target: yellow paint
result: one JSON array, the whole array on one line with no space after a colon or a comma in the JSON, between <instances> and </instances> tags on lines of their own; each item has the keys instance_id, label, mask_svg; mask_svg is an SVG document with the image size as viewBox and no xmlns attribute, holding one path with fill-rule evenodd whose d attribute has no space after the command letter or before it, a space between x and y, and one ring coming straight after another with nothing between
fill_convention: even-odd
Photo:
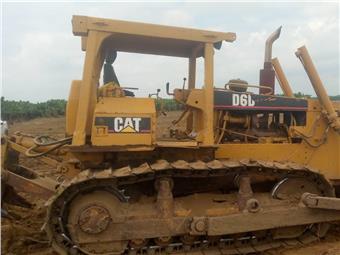
<instances>
[{"instance_id":1,"label":"yellow paint","mask_svg":"<svg viewBox=\"0 0 340 255\"><path fill-rule=\"evenodd\" d=\"M102 160L103 152L87 153L78 152L83 148L89 149L104 148L104 152L113 149L123 151L143 151L152 150L156 147L177 147L181 148L216 147L216 157L240 159L245 158L253 158L259 160L268 160L291 161L308 165L320 171L330 179L340 179L340 137L332 127L328 130L326 143L314 149L305 142L291 144L287 138L263 139L265 143L253 144L214 144L214 135L217 125L213 94L214 90L214 43L224 41L233 42L236 38L236 34L166 26L79 16L74 16L72 21L74 34L81 37L81 46L86 53L82 80L72 82L69 100L67 107L66 128L67 135L73 135L72 148L78 148L77 157L85 160L95 156L98 161ZM155 100L147 98L137 98L125 97L123 90L116 84L106 84L99 87L99 79L105 53L108 48L120 51L182 57L187 58L189 63L188 82L188 89L175 89L174 98L187 106L192 113L187 119L187 129L196 133L196 137L191 141L156 141L155 133L156 127L156 119ZM127 124L120 132L110 132L109 127L104 125L96 125L94 117L151 117L151 128L150 133L136 133L133 126ZM322 82L313 82L314 87L320 96L321 101L328 113L328 119L322 117L310 142L316 144L326 128L329 119L336 128L339 120L323 89ZM305 127L291 127L289 131L290 139L298 133L310 134L313 124L323 109L317 100L309 100L309 106L307 116L307 122ZM204 57L204 81L203 88L199 89L195 88L196 78L196 61L197 57ZM292 91L287 88L286 94L291 97ZM334 107L339 110L339 103L333 103ZM313 81L317 79L316 75L312 75ZM273 143L275 141L284 143Z\"/></svg>"},{"instance_id":2,"label":"yellow paint","mask_svg":"<svg viewBox=\"0 0 340 255\"><path fill-rule=\"evenodd\" d=\"M204 99L203 122L204 127L203 134L204 136L203 141L203 146L212 146L214 142L213 118L214 102L214 97L213 93L214 87L214 72L213 65L214 49L212 43L206 43L204 51L204 59L205 57L204 64L205 68L204 79Z\"/></svg>"},{"instance_id":3,"label":"yellow paint","mask_svg":"<svg viewBox=\"0 0 340 255\"><path fill-rule=\"evenodd\" d=\"M79 80L73 80L71 84L69 95L66 108L66 128L65 126L67 136L71 136L75 130L77 112L78 108L80 88L81 86L81 81Z\"/></svg>"},{"instance_id":4,"label":"yellow paint","mask_svg":"<svg viewBox=\"0 0 340 255\"><path fill-rule=\"evenodd\" d=\"M92 31L88 32L87 48L83 74L82 84L80 88L78 109L77 114L76 120L75 131L73 137L72 145L78 146L80 145L84 145L86 140L86 134L90 133L91 124L93 115L94 105L96 101L96 95L97 85L99 78L101 67L103 63L103 53L99 50L104 39L110 35L102 32Z\"/></svg>"},{"instance_id":5,"label":"yellow paint","mask_svg":"<svg viewBox=\"0 0 340 255\"><path fill-rule=\"evenodd\" d=\"M213 146L213 67L214 43L218 43L223 41L232 42L236 39L235 33L227 33L185 28L140 23L105 19L82 16L73 16L72 22L74 35L81 36L81 47L86 53L82 80L71 87L70 99L79 100L78 104L70 101L67 112L67 135L73 134L72 146L84 146L90 135L97 134L103 138L90 138L98 146L101 140L103 145L114 144L111 140L105 140L103 136L105 131L101 128L93 130L92 125L94 118L93 114L99 97L108 95L103 92L109 90L111 85L104 85L97 90L105 52L109 47L119 51L132 52L184 57L189 59L189 86L191 90L195 87L196 65L196 58L204 56L204 92L199 102L201 109L193 113L194 119L188 117L188 128L192 129L198 133L196 141L202 143L203 146ZM136 138L135 142L145 144L153 144L153 139L145 140L147 136L139 134L140 138ZM116 144L129 144L121 141ZM139 111L144 112L143 106ZM124 96L115 94L116 97Z\"/></svg>"},{"instance_id":6,"label":"yellow paint","mask_svg":"<svg viewBox=\"0 0 340 255\"><path fill-rule=\"evenodd\" d=\"M267 143L263 144L223 144L219 145L216 154L216 158L231 158L235 159L250 158L258 160L266 160L289 161L307 165L319 171L328 178L333 180L340 179L340 137L331 127L328 132L326 143L317 148L313 148L306 143L305 142L292 144L288 143L268 144ZM307 114L307 122L306 126L294 127L291 129L295 129L305 134L311 133L312 127L316 118L321 114L321 107L317 100L309 100L309 106ZM310 140L311 142L316 144L326 128L327 122L324 117L318 123L315 135ZM340 110L339 103L332 104L338 109Z\"/></svg>"},{"instance_id":7,"label":"yellow paint","mask_svg":"<svg viewBox=\"0 0 340 255\"><path fill-rule=\"evenodd\" d=\"M156 126L155 124L156 112L154 99L148 98L113 97L104 97L99 99L99 101L95 107L94 117L92 130L91 141L94 146L115 146L138 145L144 145L152 146L155 142L155 134ZM95 126L95 117L116 117L151 118L151 128L149 133L137 133L133 127L129 126L124 127L119 133L110 133L107 126Z\"/></svg>"},{"instance_id":8,"label":"yellow paint","mask_svg":"<svg viewBox=\"0 0 340 255\"><path fill-rule=\"evenodd\" d=\"M115 44L115 48L120 51L147 53L176 56L190 57L195 48L199 47L201 43L214 43L222 41L233 42L236 38L236 33L227 32L229 33L203 30L186 28L133 22L82 16L73 16L72 22L74 35L85 37L88 37L91 31L105 32L110 33L116 38ZM88 40L82 43L82 49L85 46L87 52L90 44Z\"/></svg>"}]
</instances>

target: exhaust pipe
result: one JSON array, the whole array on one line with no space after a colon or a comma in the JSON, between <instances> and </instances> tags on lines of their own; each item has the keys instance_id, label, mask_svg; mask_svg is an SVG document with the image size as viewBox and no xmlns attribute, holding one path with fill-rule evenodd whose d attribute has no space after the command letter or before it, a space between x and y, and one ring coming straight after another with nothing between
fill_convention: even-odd
<instances>
[{"instance_id":1,"label":"exhaust pipe","mask_svg":"<svg viewBox=\"0 0 340 255\"><path fill-rule=\"evenodd\" d=\"M277 29L267 38L265 46L265 55L264 62L271 62L272 56L272 46L275 40L276 41L279 37L281 32L282 26L281 26Z\"/></svg>"},{"instance_id":2,"label":"exhaust pipe","mask_svg":"<svg viewBox=\"0 0 340 255\"><path fill-rule=\"evenodd\" d=\"M264 68L260 70L260 85L263 86L270 87L272 90L272 94L276 93L275 92L275 71L273 70L272 59L272 46L274 42L275 41L279 38L281 31L282 26L281 26L273 32L268 38L266 41L265 47ZM264 94L269 91L268 90L264 88L260 88L259 94Z\"/></svg>"}]
</instances>

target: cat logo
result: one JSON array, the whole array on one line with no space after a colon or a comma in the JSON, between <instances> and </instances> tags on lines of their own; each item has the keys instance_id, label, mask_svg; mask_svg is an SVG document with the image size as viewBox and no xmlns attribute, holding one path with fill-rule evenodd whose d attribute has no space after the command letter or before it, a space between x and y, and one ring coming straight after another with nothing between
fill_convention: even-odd
<instances>
[{"instance_id":1,"label":"cat logo","mask_svg":"<svg viewBox=\"0 0 340 255\"><path fill-rule=\"evenodd\" d=\"M151 131L151 118L143 117L96 117L95 121L95 125L98 126L107 126L108 128L108 132L111 133L150 133Z\"/></svg>"},{"instance_id":2,"label":"cat logo","mask_svg":"<svg viewBox=\"0 0 340 255\"><path fill-rule=\"evenodd\" d=\"M135 117L134 118L128 117L122 118L124 117L115 117L114 120L114 124L113 126L114 132L119 133L133 133L140 132L140 123L142 119L143 118L139 118Z\"/></svg>"},{"instance_id":3,"label":"cat logo","mask_svg":"<svg viewBox=\"0 0 340 255\"><path fill-rule=\"evenodd\" d=\"M232 94L232 105L235 106L255 106L255 102L252 98L250 94Z\"/></svg>"}]
</instances>

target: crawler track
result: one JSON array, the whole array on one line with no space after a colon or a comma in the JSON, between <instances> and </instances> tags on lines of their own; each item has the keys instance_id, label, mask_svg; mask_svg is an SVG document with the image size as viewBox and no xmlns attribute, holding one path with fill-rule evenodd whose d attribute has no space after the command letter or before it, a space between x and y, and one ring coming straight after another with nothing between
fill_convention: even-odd
<instances>
[{"instance_id":1,"label":"crawler track","mask_svg":"<svg viewBox=\"0 0 340 255\"><path fill-rule=\"evenodd\" d=\"M179 161L171 162L160 160L153 164L145 163L137 167L126 167L117 169L93 170L87 170L82 172L70 182L63 183L54 197L50 199L47 220L45 228L55 250L62 254L117 254L114 250L98 248L102 245L110 248L110 243L97 240L95 245L88 248L78 243L70 237L68 218L73 202L76 198L97 190L104 190L114 196L123 204L129 204L130 199L123 188L136 185L141 185L162 178L172 178L176 184L176 180L183 179L189 183L193 180L212 178L220 179L229 177L231 179L244 174L278 181L288 178L302 178L313 183L321 195L334 196L332 187L321 175L309 168L292 163L267 162L244 159L240 161L224 160L216 160L206 163L201 161L191 162ZM200 235L189 243L183 241L184 235L178 234L171 237L171 241L160 244L156 241L163 236L146 235L138 246L130 244L137 238L129 239L125 236L118 245L122 247L119 253L130 254L147 254L190 253L205 254L209 253L220 254L244 254L258 252L274 248L305 244L316 240L327 232L327 223L305 225L304 230L290 238L274 238L273 229L231 234L214 237L207 235ZM205 191L203 186L196 190L187 189L174 192L175 199L181 196ZM112 246L117 246L117 240L112 242ZM190 215L186 219L190 221Z\"/></svg>"}]
</instances>

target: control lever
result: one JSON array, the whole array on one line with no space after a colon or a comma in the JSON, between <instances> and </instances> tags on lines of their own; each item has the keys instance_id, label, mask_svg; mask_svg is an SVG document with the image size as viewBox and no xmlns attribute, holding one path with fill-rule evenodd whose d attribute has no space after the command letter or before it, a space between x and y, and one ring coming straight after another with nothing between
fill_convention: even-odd
<instances>
[{"instance_id":1,"label":"control lever","mask_svg":"<svg viewBox=\"0 0 340 255\"><path fill-rule=\"evenodd\" d=\"M158 88L156 93L153 93L149 94L149 98L153 97L151 96L156 96L156 100L159 100L159 112L165 116L167 116L166 112L164 110L164 105L163 101L161 97L159 97L159 94L161 90L159 89ZM168 82L167 84L169 84ZM158 116L158 113L157 114Z\"/></svg>"},{"instance_id":2,"label":"control lever","mask_svg":"<svg viewBox=\"0 0 340 255\"><path fill-rule=\"evenodd\" d=\"M182 91L184 92L186 80L186 77L183 78L183 82ZM182 93L182 99L184 102L184 93Z\"/></svg>"},{"instance_id":3,"label":"control lever","mask_svg":"<svg viewBox=\"0 0 340 255\"><path fill-rule=\"evenodd\" d=\"M183 80L183 84L182 89L184 90L185 89L186 77L184 77Z\"/></svg>"},{"instance_id":4,"label":"control lever","mask_svg":"<svg viewBox=\"0 0 340 255\"><path fill-rule=\"evenodd\" d=\"M161 98L159 96L159 94L161 90L159 89L158 88L156 93L150 93L148 96L150 99L152 96L156 96L156 100L157 99Z\"/></svg>"},{"instance_id":5,"label":"control lever","mask_svg":"<svg viewBox=\"0 0 340 255\"><path fill-rule=\"evenodd\" d=\"M166 84L166 91L167 95L171 95L170 96L174 95L174 93L170 93L169 88L170 90L169 86L170 88L170 84L168 81Z\"/></svg>"}]
</instances>

